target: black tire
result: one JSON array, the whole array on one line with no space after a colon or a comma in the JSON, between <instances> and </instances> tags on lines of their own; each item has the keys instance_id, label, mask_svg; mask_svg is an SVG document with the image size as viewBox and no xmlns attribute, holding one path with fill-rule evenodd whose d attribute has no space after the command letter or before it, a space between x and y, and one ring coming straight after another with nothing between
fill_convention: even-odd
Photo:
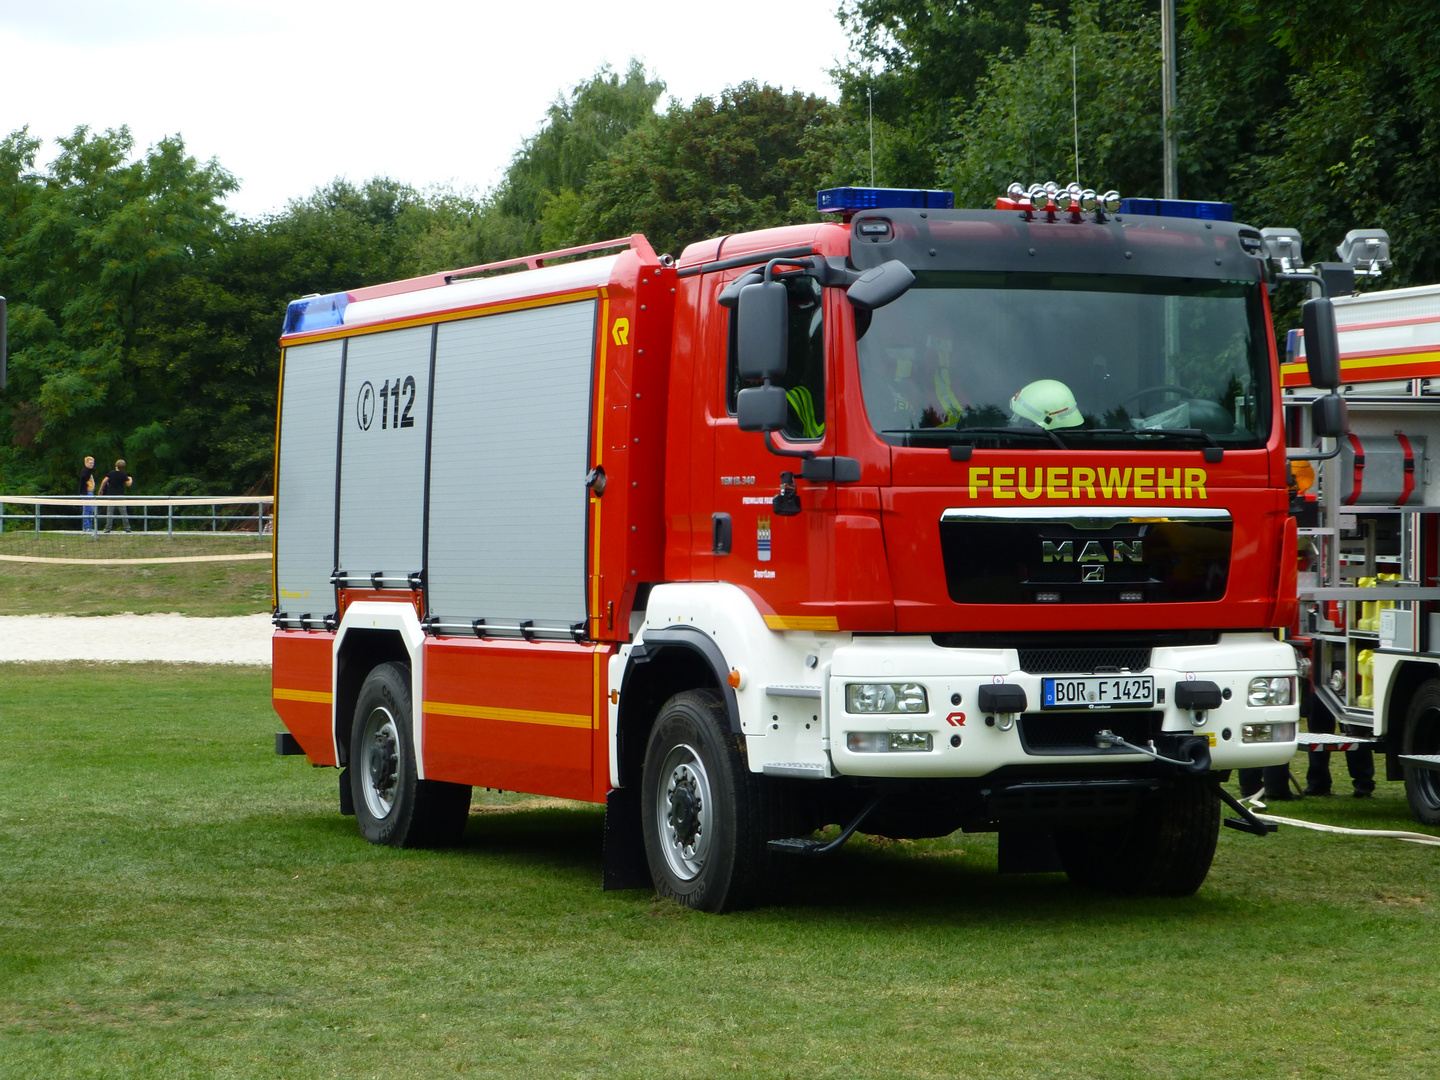
<instances>
[{"instance_id":1,"label":"black tire","mask_svg":"<svg viewBox=\"0 0 1440 1080\"><path fill-rule=\"evenodd\" d=\"M692 908L717 913L752 906L775 895L787 868L765 845L778 822L780 801L764 777L750 773L743 737L731 733L723 699L713 689L678 693L664 704L649 736L642 776L641 814L646 856L657 893Z\"/></svg>"},{"instance_id":2,"label":"black tire","mask_svg":"<svg viewBox=\"0 0 1440 1080\"><path fill-rule=\"evenodd\" d=\"M352 728L348 770L356 820L363 837L373 843L397 847L433 847L458 843L468 819L471 786L418 779L412 732L411 679L408 666L394 661L376 666L366 677L358 698Z\"/></svg>"},{"instance_id":3,"label":"black tire","mask_svg":"<svg viewBox=\"0 0 1440 1080\"><path fill-rule=\"evenodd\" d=\"M1404 755L1440 755L1440 679L1432 679L1422 683L1411 700L1405 717L1401 746ZM1440 825L1440 772L1404 765L1404 785L1412 813L1418 822L1428 825Z\"/></svg>"},{"instance_id":4,"label":"black tire","mask_svg":"<svg viewBox=\"0 0 1440 1080\"><path fill-rule=\"evenodd\" d=\"M1116 828L1056 833L1056 842L1066 874L1076 885L1101 891L1131 895L1181 897L1195 894L1207 875L1216 849L1221 817L1220 799L1206 777L1180 777L1144 804L1132 822Z\"/></svg>"}]
</instances>

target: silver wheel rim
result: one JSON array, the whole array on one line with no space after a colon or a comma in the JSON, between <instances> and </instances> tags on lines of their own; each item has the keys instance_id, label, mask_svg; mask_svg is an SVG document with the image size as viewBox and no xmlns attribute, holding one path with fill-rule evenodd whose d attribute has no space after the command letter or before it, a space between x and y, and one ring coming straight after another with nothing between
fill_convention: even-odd
<instances>
[{"instance_id":1,"label":"silver wheel rim","mask_svg":"<svg viewBox=\"0 0 1440 1080\"><path fill-rule=\"evenodd\" d=\"M691 881L703 871L714 836L713 819L713 799L707 772L697 752L687 744L673 747L667 756L657 777L656 821L662 850L669 870L680 880Z\"/></svg>"},{"instance_id":2,"label":"silver wheel rim","mask_svg":"<svg viewBox=\"0 0 1440 1080\"><path fill-rule=\"evenodd\" d=\"M362 742L362 759L359 763L364 799L369 812L376 820L385 819L393 807L399 780L398 731L394 716L382 706L374 708L366 720Z\"/></svg>"}]
</instances>

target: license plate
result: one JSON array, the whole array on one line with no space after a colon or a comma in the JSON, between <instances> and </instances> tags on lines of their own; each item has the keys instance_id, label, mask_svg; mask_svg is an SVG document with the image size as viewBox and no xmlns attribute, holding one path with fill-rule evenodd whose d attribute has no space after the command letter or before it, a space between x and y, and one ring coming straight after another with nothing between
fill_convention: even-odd
<instances>
[{"instance_id":1,"label":"license plate","mask_svg":"<svg viewBox=\"0 0 1440 1080\"><path fill-rule=\"evenodd\" d=\"M1154 681L1152 676L1092 676L1090 677L1048 678L1042 679L1042 709L1058 709L1150 708L1154 703Z\"/></svg>"}]
</instances>

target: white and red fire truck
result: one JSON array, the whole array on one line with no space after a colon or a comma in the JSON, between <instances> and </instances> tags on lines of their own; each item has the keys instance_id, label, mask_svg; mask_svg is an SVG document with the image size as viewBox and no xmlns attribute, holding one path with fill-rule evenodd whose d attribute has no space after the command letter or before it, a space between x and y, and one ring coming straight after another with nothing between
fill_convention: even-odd
<instances>
[{"instance_id":1,"label":"white and red fire truck","mask_svg":"<svg viewBox=\"0 0 1440 1080\"><path fill-rule=\"evenodd\" d=\"M1386 754L1386 777L1404 781L1413 816L1427 824L1440 824L1440 516L1440 474L1432 460L1440 444L1440 285L1336 296L1333 303L1341 352L1342 394L1348 408L1347 432L1333 453L1301 473L1297 511L1310 564L1300 578L1301 642L1309 644L1316 707L1311 714L1334 720L1327 731L1302 735L1301 746L1321 752L1370 748ZM1288 421L1295 443L1305 440L1306 406L1316 396L1304 366L1304 335L1291 331L1293 357L1281 367ZM1371 239L1370 244L1386 243L1370 261L1375 267L1388 258L1388 242ZM1349 282L1334 291L1349 294Z\"/></svg>"},{"instance_id":2,"label":"white and red fire truck","mask_svg":"<svg viewBox=\"0 0 1440 1080\"><path fill-rule=\"evenodd\" d=\"M955 210L949 193L845 188L820 195L830 221L715 238L660 257L642 237L292 302L285 321L279 418L273 703L285 725L276 747L340 769L340 802L370 841L399 845L448 842L464 828L472 785L606 803L605 885L645 886L714 912L761 901L799 855L831 850L856 830L903 838L998 830L1001 870L1056 870L1092 887L1166 895L1191 894L1208 874L1221 821L1221 780L1232 768L1283 763L1296 749L1296 655L1277 632L1295 620L1296 533L1287 498L1284 432L1261 237L1213 204L1152 204L1053 188L1015 189L992 210ZM811 835L829 823L844 827L829 843Z\"/></svg>"}]
</instances>

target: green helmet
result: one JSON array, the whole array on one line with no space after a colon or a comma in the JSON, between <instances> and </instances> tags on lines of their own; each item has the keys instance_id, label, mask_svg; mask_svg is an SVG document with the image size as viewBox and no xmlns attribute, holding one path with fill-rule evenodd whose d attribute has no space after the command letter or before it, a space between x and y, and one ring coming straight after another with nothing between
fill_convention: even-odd
<instances>
[{"instance_id":1,"label":"green helmet","mask_svg":"<svg viewBox=\"0 0 1440 1080\"><path fill-rule=\"evenodd\" d=\"M1040 427L1049 429L1076 427L1085 421L1071 390L1061 381L1050 379L1041 379L1028 384L1013 396L1011 403L1012 420L1028 421Z\"/></svg>"}]
</instances>

